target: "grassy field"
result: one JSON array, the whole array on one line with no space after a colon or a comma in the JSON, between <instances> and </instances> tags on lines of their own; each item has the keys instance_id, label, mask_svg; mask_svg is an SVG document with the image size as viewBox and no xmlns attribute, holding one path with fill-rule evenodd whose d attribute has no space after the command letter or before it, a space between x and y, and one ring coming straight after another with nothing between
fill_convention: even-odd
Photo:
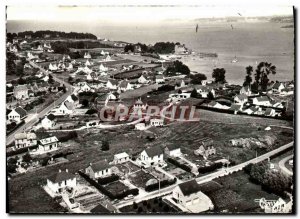
<instances>
[{"instance_id":1,"label":"grassy field","mask_svg":"<svg viewBox=\"0 0 300 219\"><path fill-rule=\"evenodd\" d=\"M249 181L247 174L242 171L230 175L216 180L214 180L222 186L222 188L216 191L209 192L209 196L212 200L215 206L215 211L219 212L226 210L230 212L258 212L262 213L263 211L259 208L259 203L255 202L255 199L265 198L268 200L277 200L279 197L273 194L268 193L261 189L261 186L253 183Z\"/></svg>"}]
</instances>

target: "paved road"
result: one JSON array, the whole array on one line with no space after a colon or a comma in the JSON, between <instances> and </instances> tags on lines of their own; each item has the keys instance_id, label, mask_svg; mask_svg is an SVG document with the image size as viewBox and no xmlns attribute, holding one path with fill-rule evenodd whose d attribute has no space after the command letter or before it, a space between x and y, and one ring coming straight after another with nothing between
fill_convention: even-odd
<instances>
[{"instance_id":1,"label":"paved road","mask_svg":"<svg viewBox=\"0 0 300 219\"><path fill-rule=\"evenodd\" d=\"M203 176L202 176L195 178L196 180L199 184L204 183L223 176L227 175L231 173L236 172L241 170L249 164L251 163L255 164L267 159L271 156L276 154L288 148L293 147L294 143L295 142L291 142L287 144L282 146L281 147L269 152L262 155L258 157L245 162L232 167L222 169L216 172ZM133 202L139 202L143 200L151 199L159 196L164 195L171 193L174 188L178 185L178 181L176 184L160 190L160 192L158 191L157 190L147 194L146 196L138 196L133 199L126 201L119 202L119 203L115 205L118 208L133 204Z\"/></svg>"},{"instance_id":2,"label":"paved road","mask_svg":"<svg viewBox=\"0 0 300 219\"><path fill-rule=\"evenodd\" d=\"M286 174L290 176L294 175L293 174L292 170L291 172L288 168L286 168L285 164L288 160L292 159L294 155L289 155L291 156L288 156L279 161L278 166L279 164L280 169Z\"/></svg>"},{"instance_id":3,"label":"paved road","mask_svg":"<svg viewBox=\"0 0 300 219\"><path fill-rule=\"evenodd\" d=\"M31 117L31 119L26 121L26 123L25 124L21 126L13 132L8 135L6 139L6 143L7 145L11 143L14 139L14 135L21 132L25 131L31 128L37 121L38 123L39 118L42 118L56 106L62 103L68 96L72 94L74 90L73 86L66 82L58 78L53 75L53 79L58 82L62 84L64 84L67 89L67 92L65 93L58 99L52 104L51 104L39 112L35 117ZM48 75L49 73L42 68L36 64L30 61L29 60L30 65L31 65L36 68L38 68L44 73Z\"/></svg>"}]
</instances>

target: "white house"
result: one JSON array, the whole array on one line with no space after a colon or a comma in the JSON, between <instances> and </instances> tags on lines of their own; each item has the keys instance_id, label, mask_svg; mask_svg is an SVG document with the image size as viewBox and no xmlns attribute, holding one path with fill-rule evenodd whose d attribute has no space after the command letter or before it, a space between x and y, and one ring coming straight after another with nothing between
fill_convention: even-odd
<instances>
[{"instance_id":1,"label":"white house","mask_svg":"<svg viewBox=\"0 0 300 219\"><path fill-rule=\"evenodd\" d=\"M44 118L41 122L42 127L47 130L52 128L56 125L55 116L53 114L49 114L49 115L44 117Z\"/></svg>"},{"instance_id":2,"label":"white house","mask_svg":"<svg viewBox=\"0 0 300 219\"><path fill-rule=\"evenodd\" d=\"M88 59L85 63L85 66L91 66L91 64Z\"/></svg>"},{"instance_id":3,"label":"white house","mask_svg":"<svg viewBox=\"0 0 300 219\"><path fill-rule=\"evenodd\" d=\"M68 101L64 101L57 109L56 112L59 114L64 115L68 115L72 114L74 109L75 109L74 104L74 103Z\"/></svg>"},{"instance_id":4,"label":"white house","mask_svg":"<svg viewBox=\"0 0 300 219\"><path fill-rule=\"evenodd\" d=\"M113 90L117 89L118 85L118 81L114 80L108 80L106 84L106 87L109 89L115 89Z\"/></svg>"},{"instance_id":5,"label":"white house","mask_svg":"<svg viewBox=\"0 0 300 219\"><path fill-rule=\"evenodd\" d=\"M156 75L155 80L157 84L164 83L165 83L165 79L163 75Z\"/></svg>"},{"instance_id":6,"label":"white house","mask_svg":"<svg viewBox=\"0 0 300 219\"><path fill-rule=\"evenodd\" d=\"M54 63L55 64L50 63L48 69L51 71L57 71L58 69L57 65Z\"/></svg>"},{"instance_id":7,"label":"white house","mask_svg":"<svg viewBox=\"0 0 300 219\"><path fill-rule=\"evenodd\" d=\"M87 52L84 54L84 58L87 59L91 59L91 56L89 52Z\"/></svg>"},{"instance_id":8,"label":"white house","mask_svg":"<svg viewBox=\"0 0 300 219\"><path fill-rule=\"evenodd\" d=\"M124 163L128 161L129 161L130 157L126 152L121 152L123 153L115 154L114 157L113 163L116 164L120 163Z\"/></svg>"},{"instance_id":9,"label":"white house","mask_svg":"<svg viewBox=\"0 0 300 219\"><path fill-rule=\"evenodd\" d=\"M153 126L157 127L165 125L164 124L164 120L162 119L152 118L154 119L150 119L150 125Z\"/></svg>"},{"instance_id":10,"label":"white house","mask_svg":"<svg viewBox=\"0 0 300 219\"><path fill-rule=\"evenodd\" d=\"M28 93L28 89L27 85L19 85L15 87L13 91L14 95L14 97L18 100L24 100L29 98Z\"/></svg>"},{"instance_id":11,"label":"white house","mask_svg":"<svg viewBox=\"0 0 300 219\"><path fill-rule=\"evenodd\" d=\"M79 99L78 98L75 94L71 94L71 95L67 97L66 101L67 101L74 104L74 107L78 107L79 103Z\"/></svg>"},{"instance_id":12,"label":"white house","mask_svg":"<svg viewBox=\"0 0 300 219\"><path fill-rule=\"evenodd\" d=\"M77 184L76 180L76 176L73 174L68 172L68 169L65 171L58 170L60 171L56 174L52 176L47 179L47 185L54 193L58 193L62 192L63 189L68 188L75 188Z\"/></svg>"},{"instance_id":13,"label":"white house","mask_svg":"<svg viewBox=\"0 0 300 219\"><path fill-rule=\"evenodd\" d=\"M191 212L193 213L197 213L213 209L213 207L214 207L212 202L205 194L200 191L200 186L196 181L194 178L193 180L182 183L175 187L172 193L172 197L175 202L180 205L187 209Z\"/></svg>"},{"instance_id":14,"label":"white house","mask_svg":"<svg viewBox=\"0 0 300 219\"><path fill-rule=\"evenodd\" d=\"M99 66L99 70L100 72L104 72L108 71L108 68L106 67L102 64Z\"/></svg>"},{"instance_id":15,"label":"white house","mask_svg":"<svg viewBox=\"0 0 300 219\"><path fill-rule=\"evenodd\" d=\"M251 91L250 86L243 86L240 91L240 94L245 94L247 96L251 96L252 92Z\"/></svg>"},{"instance_id":16,"label":"white house","mask_svg":"<svg viewBox=\"0 0 300 219\"><path fill-rule=\"evenodd\" d=\"M248 101L248 96L245 94L239 94L234 97L234 102L242 105Z\"/></svg>"},{"instance_id":17,"label":"white house","mask_svg":"<svg viewBox=\"0 0 300 219\"><path fill-rule=\"evenodd\" d=\"M272 90L274 92L282 93L280 92L285 88L284 84L280 82L277 82L273 85Z\"/></svg>"},{"instance_id":18,"label":"white house","mask_svg":"<svg viewBox=\"0 0 300 219\"><path fill-rule=\"evenodd\" d=\"M213 96L214 98L215 96L215 90L206 86L202 85L200 85L197 90L197 94L198 93L200 94L202 98L208 98L209 92L210 94L210 91Z\"/></svg>"},{"instance_id":19,"label":"white house","mask_svg":"<svg viewBox=\"0 0 300 219\"><path fill-rule=\"evenodd\" d=\"M110 52L104 52L106 51L101 50L100 54L103 56L110 54L108 53Z\"/></svg>"},{"instance_id":20,"label":"white house","mask_svg":"<svg viewBox=\"0 0 300 219\"><path fill-rule=\"evenodd\" d=\"M108 54L104 56L103 61L112 61L111 56Z\"/></svg>"},{"instance_id":21,"label":"white house","mask_svg":"<svg viewBox=\"0 0 300 219\"><path fill-rule=\"evenodd\" d=\"M157 165L158 164L163 162L163 151L161 147L159 146L153 146L155 147L151 147L144 150L142 152L140 155L141 162L147 166Z\"/></svg>"},{"instance_id":22,"label":"white house","mask_svg":"<svg viewBox=\"0 0 300 219\"><path fill-rule=\"evenodd\" d=\"M92 91L92 88L85 82L86 83L82 83L79 87L78 93L84 92L88 92Z\"/></svg>"},{"instance_id":23,"label":"white house","mask_svg":"<svg viewBox=\"0 0 300 219\"><path fill-rule=\"evenodd\" d=\"M261 96L253 98L253 103L254 105L263 106L272 106L272 104L270 102L269 98L266 96Z\"/></svg>"},{"instance_id":24,"label":"white house","mask_svg":"<svg viewBox=\"0 0 300 219\"><path fill-rule=\"evenodd\" d=\"M47 151L54 150L58 149L59 143L60 143L57 138L56 136L52 136L52 137L45 138L40 140L39 142L39 146L38 150L42 152Z\"/></svg>"},{"instance_id":25,"label":"white house","mask_svg":"<svg viewBox=\"0 0 300 219\"><path fill-rule=\"evenodd\" d=\"M14 135L15 141L15 148L17 149L22 148L29 147L37 145L37 137L35 133L18 133Z\"/></svg>"},{"instance_id":26,"label":"white house","mask_svg":"<svg viewBox=\"0 0 300 219\"><path fill-rule=\"evenodd\" d=\"M145 123L137 123L139 124L135 124L135 129L138 130L145 130L146 128L146 127Z\"/></svg>"},{"instance_id":27,"label":"white house","mask_svg":"<svg viewBox=\"0 0 300 219\"><path fill-rule=\"evenodd\" d=\"M171 144L173 145L169 145L164 148L164 153L169 156L173 157L177 157L181 156L182 153L181 152L180 146L175 144Z\"/></svg>"},{"instance_id":28,"label":"white house","mask_svg":"<svg viewBox=\"0 0 300 219\"><path fill-rule=\"evenodd\" d=\"M267 108L265 112L266 117L267 116L274 117L276 115L276 111L275 110L271 108Z\"/></svg>"},{"instance_id":29,"label":"white house","mask_svg":"<svg viewBox=\"0 0 300 219\"><path fill-rule=\"evenodd\" d=\"M129 81L125 80L123 81L121 81L118 87L119 90L123 92L130 90L133 90L133 86L131 85Z\"/></svg>"},{"instance_id":30,"label":"white house","mask_svg":"<svg viewBox=\"0 0 300 219\"><path fill-rule=\"evenodd\" d=\"M25 117L26 119L27 113L23 108L19 107L18 107L14 109L8 114L8 120L11 122L13 122L20 123Z\"/></svg>"},{"instance_id":31,"label":"white house","mask_svg":"<svg viewBox=\"0 0 300 219\"><path fill-rule=\"evenodd\" d=\"M98 178L110 176L112 173L111 168L109 164L106 160L102 160L95 163L90 163L90 165L85 169L85 173L92 179L96 179Z\"/></svg>"},{"instance_id":32,"label":"white house","mask_svg":"<svg viewBox=\"0 0 300 219\"><path fill-rule=\"evenodd\" d=\"M146 84L150 81L148 80L147 80L142 74L138 79L138 83L142 84Z\"/></svg>"},{"instance_id":33,"label":"white house","mask_svg":"<svg viewBox=\"0 0 300 219\"><path fill-rule=\"evenodd\" d=\"M224 105L223 105L215 101L210 101L212 102L208 103L208 107L222 109L228 109L231 107Z\"/></svg>"},{"instance_id":34,"label":"white house","mask_svg":"<svg viewBox=\"0 0 300 219\"><path fill-rule=\"evenodd\" d=\"M169 95L169 99L173 101L179 101L184 100L190 98L191 94L192 93L174 93L176 94L171 94Z\"/></svg>"}]
</instances>

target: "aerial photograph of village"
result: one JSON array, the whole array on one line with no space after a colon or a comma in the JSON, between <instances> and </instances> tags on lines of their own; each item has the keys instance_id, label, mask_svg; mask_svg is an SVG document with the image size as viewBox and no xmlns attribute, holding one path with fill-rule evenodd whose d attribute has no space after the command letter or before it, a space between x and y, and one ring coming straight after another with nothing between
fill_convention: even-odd
<instances>
[{"instance_id":1,"label":"aerial photograph of village","mask_svg":"<svg viewBox=\"0 0 300 219\"><path fill-rule=\"evenodd\" d=\"M6 171L7 213L12 214L128 214L154 215L227 214L295 214L294 161L294 92L295 88L294 31L294 8L290 6L274 6L258 9L257 4L252 7L183 6L179 7L151 6L130 7L122 6L21 6L16 5L6 7Z\"/></svg>"}]
</instances>

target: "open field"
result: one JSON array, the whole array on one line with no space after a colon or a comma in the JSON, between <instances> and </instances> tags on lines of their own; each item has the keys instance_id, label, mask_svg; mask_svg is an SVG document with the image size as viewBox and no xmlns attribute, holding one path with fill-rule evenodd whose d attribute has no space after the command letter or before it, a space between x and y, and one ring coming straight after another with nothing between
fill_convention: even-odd
<instances>
[{"instance_id":1,"label":"open field","mask_svg":"<svg viewBox=\"0 0 300 219\"><path fill-rule=\"evenodd\" d=\"M220 190L212 191L209 195L213 202L218 212L223 210L227 210L230 212L258 212L262 213L263 212L260 208L258 202L255 202L255 199L265 198L268 200L277 200L278 196L269 193L261 189L261 186L253 183L249 181L247 174L242 171L235 173L225 177L215 180L218 183L223 187Z\"/></svg>"}]
</instances>

